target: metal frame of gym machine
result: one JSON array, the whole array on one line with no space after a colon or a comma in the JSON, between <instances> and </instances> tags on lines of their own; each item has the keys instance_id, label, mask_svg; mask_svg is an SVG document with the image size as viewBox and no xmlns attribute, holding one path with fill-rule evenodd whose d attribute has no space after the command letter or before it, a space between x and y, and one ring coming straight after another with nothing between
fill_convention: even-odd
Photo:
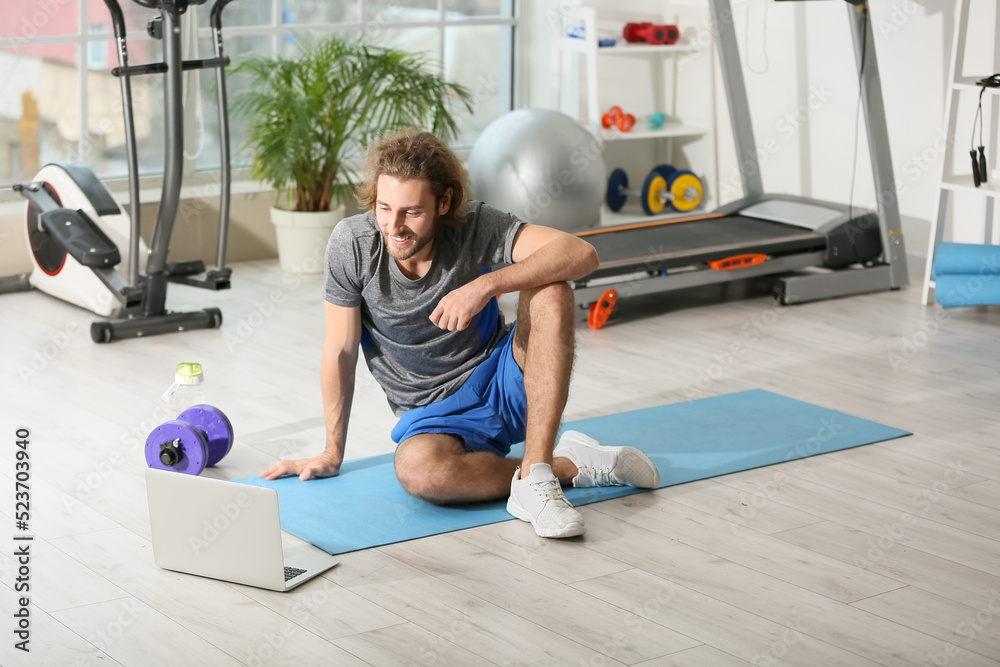
<instances>
[{"instance_id":1,"label":"metal frame of gym machine","mask_svg":"<svg viewBox=\"0 0 1000 667\"><path fill-rule=\"evenodd\" d=\"M775 296L783 305L903 287L909 283L879 74L867 4L859 0L845 0L860 77L861 94L878 206L877 217L881 247L878 260L852 266L795 274L791 272L838 263L829 259L838 251L832 239L829 246L798 252L777 252L764 262L731 270L658 270L676 255L702 260L708 253L689 249L681 253L665 252L608 263L592 274L573 283L576 303L583 308L601 302L605 307L608 286L625 286L629 295L650 294L762 276L775 276ZM584 238L609 232L647 229L655 225L672 226L676 222L697 225L699 219L711 224L732 215L783 224L787 230L800 230L799 245L803 245L807 237L821 238L819 234L839 234L842 249L845 230L849 246L853 223L858 235L871 232L871 215L849 216L849 206L800 196L764 193L730 0L709 0L729 109L744 197L701 217L628 225L578 233Z\"/></svg>"},{"instance_id":2,"label":"metal frame of gym machine","mask_svg":"<svg viewBox=\"0 0 1000 667\"><path fill-rule=\"evenodd\" d=\"M213 58L182 60L180 17L190 6L205 4L208 0L134 0L138 5L161 12L147 25L150 35L163 41L163 62L129 66L124 14L117 0L104 0L112 19L119 65L111 70L112 75L119 77L123 106L130 206L129 257L126 277L112 267L91 267L121 306L117 315L110 320L93 322L90 334L95 342L109 342L113 340L220 326L223 314L216 308L187 312L168 312L165 306L168 281L214 290L229 289L231 270L225 264L229 220L231 176L228 113L224 70L231 60L223 54L221 13L232 0L215 0L210 13L214 53ZM182 90L182 72L197 69L215 69L219 111L220 137L220 203L216 266L206 272L203 261L167 262L167 255L178 209L182 181L184 128ZM145 273L139 273L140 218L139 173L133 116L131 76L162 74L164 83L165 157L161 196ZM90 199L93 191L103 204L94 206L99 211L118 211L117 202L107 200L107 192L88 168L81 163L56 163L67 171ZM41 183L32 182L13 185L38 213L39 217L62 208ZM26 273L0 280L0 293L32 289ZM86 223L73 216L84 214L63 209L73 224Z\"/></svg>"}]
</instances>

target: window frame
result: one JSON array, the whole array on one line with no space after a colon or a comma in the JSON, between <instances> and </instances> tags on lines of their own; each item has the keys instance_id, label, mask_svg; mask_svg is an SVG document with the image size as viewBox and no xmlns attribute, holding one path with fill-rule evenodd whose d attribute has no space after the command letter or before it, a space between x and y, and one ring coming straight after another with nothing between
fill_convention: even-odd
<instances>
[{"instance_id":1,"label":"window frame","mask_svg":"<svg viewBox=\"0 0 1000 667\"><path fill-rule=\"evenodd\" d=\"M446 48L446 32L448 28L482 26L509 26L509 40L502 40L500 56L507 66L501 66L500 115L514 108L519 97L519 82L516 76L523 37L521 28L520 3L515 0L500 0L501 15L493 16L448 15L445 0L437 0L436 20L379 22L368 0L357 0L359 20L334 23L299 25L282 24L281 0L270 0L270 22L266 25L230 26L223 20L223 39L241 36L270 36L271 53L280 52L280 41L289 33L321 34L338 33L355 34L369 32L373 29L404 30L414 28L431 28L437 31L438 51L443 61ZM77 156L87 152L86 139L89 130L89 92L87 82L90 49L94 43L114 42L113 32L91 33L88 12L88 0L76 0L77 18L76 32L71 34L0 39L0 46L17 48L51 44L74 44L79 95L80 137L77 146ZM185 157L181 199L203 196L207 188L218 183L219 167L197 168L196 160ZM268 187L251 179L247 168L233 166L232 195L267 191ZM140 175L140 198L143 203L159 202L162 171L158 170ZM97 175L124 205L128 203L127 177L110 177ZM142 29L128 31L126 38L129 44L153 40ZM9 184L0 191L0 205L15 202L21 206L21 198L8 190ZM198 40L212 37L212 29L204 25L195 32ZM471 145L458 144L454 147L461 158L467 158ZM193 110L185 110L185 128L194 127ZM233 149L237 150L242 144L241 137L231 137ZM235 60L237 55L227 48L225 53ZM118 65L116 58L107 69ZM123 5L133 0L119 0ZM198 10L194 6L188 13Z\"/></svg>"}]
</instances>

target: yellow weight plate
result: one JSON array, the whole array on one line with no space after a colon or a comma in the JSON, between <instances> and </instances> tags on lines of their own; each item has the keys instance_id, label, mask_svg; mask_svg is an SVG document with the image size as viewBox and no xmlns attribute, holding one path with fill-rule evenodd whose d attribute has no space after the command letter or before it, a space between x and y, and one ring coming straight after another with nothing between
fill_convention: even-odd
<instances>
[{"instance_id":1,"label":"yellow weight plate","mask_svg":"<svg viewBox=\"0 0 1000 667\"><path fill-rule=\"evenodd\" d=\"M648 187L645 194L647 201L647 207L650 214L659 214L665 206L665 202L661 195L667 188L666 180L658 175L648 181Z\"/></svg>"},{"instance_id":2,"label":"yellow weight plate","mask_svg":"<svg viewBox=\"0 0 1000 667\"><path fill-rule=\"evenodd\" d=\"M702 184L699 178L693 174L689 173L683 173L675 178L671 183L672 203L674 207L679 211L685 212L693 209L698 206L702 198ZM690 199L685 198L685 193L688 188L692 188L697 192L696 196Z\"/></svg>"}]
</instances>

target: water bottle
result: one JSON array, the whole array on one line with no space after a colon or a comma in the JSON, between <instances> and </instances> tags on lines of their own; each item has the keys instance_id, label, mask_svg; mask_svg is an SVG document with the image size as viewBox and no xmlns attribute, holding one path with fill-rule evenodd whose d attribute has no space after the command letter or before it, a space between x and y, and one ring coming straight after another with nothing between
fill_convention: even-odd
<instances>
[{"instance_id":1,"label":"water bottle","mask_svg":"<svg viewBox=\"0 0 1000 667\"><path fill-rule=\"evenodd\" d=\"M182 362L177 365L174 382L161 397L168 414L167 420L152 430L147 438L144 452L147 464L152 468L171 470L194 475L200 474L204 468L216 465L232 448L234 437L233 428L227 416L216 407L206 404L203 369L200 363Z\"/></svg>"},{"instance_id":2,"label":"water bottle","mask_svg":"<svg viewBox=\"0 0 1000 667\"><path fill-rule=\"evenodd\" d=\"M168 388L161 398L166 405L171 419L175 419L179 414L193 405L206 403L204 387L204 373L200 363L190 362L182 362L177 364L176 372L173 384Z\"/></svg>"}]
</instances>

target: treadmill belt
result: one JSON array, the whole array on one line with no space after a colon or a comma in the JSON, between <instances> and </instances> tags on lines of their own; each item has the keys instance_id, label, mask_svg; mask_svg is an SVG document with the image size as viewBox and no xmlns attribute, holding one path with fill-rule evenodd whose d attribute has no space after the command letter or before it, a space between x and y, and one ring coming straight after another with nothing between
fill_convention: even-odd
<instances>
[{"instance_id":1,"label":"treadmill belt","mask_svg":"<svg viewBox=\"0 0 1000 667\"><path fill-rule=\"evenodd\" d=\"M667 269L698 264L739 254L758 253L769 255L821 251L826 248L826 239L824 235L787 224L735 215L715 215L696 218L637 224L580 232L576 235L591 243L598 252L600 267L590 277L619 274L639 270Z\"/></svg>"}]
</instances>

